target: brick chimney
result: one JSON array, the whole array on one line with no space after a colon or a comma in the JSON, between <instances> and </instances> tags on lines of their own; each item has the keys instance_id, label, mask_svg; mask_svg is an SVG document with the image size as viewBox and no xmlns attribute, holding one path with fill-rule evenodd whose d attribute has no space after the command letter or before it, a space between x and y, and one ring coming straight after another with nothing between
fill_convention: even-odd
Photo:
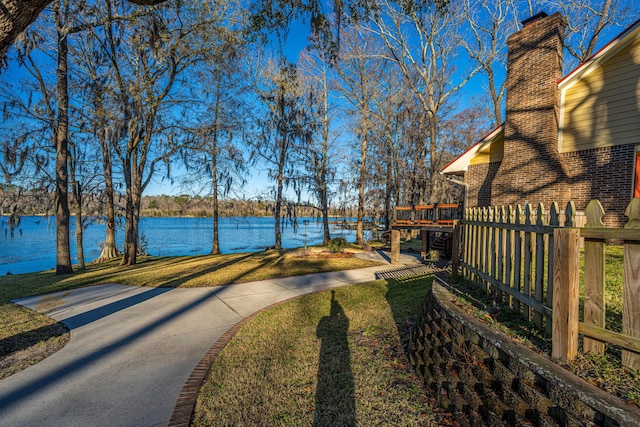
<instances>
[{"instance_id":1,"label":"brick chimney","mask_svg":"<svg viewBox=\"0 0 640 427\"><path fill-rule=\"evenodd\" d=\"M542 12L522 22L525 27L508 39L508 62L504 155L493 183L491 199L493 205L510 205L527 202L534 203L543 202L547 207L553 200L564 204L569 200L570 191L566 166L558 151L558 133L559 93L557 83L562 75L563 37L566 22L559 12L549 16Z\"/></svg>"}]
</instances>

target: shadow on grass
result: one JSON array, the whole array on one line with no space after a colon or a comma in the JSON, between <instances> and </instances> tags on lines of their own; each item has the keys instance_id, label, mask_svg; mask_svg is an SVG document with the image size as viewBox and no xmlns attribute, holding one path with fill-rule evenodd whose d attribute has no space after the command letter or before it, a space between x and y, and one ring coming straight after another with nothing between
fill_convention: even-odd
<instances>
[{"instance_id":1,"label":"shadow on grass","mask_svg":"<svg viewBox=\"0 0 640 427\"><path fill-rule=\"evenodd\" d=\"M194 269L188 271L189 274L185 274L174 278L160 285L160 287L179 287L184 283L203 275L209 274L227 267L237 264L256 255L252 253L247 253L247 254L222 263ZM264 261L255 268L257 269L264 265ZM231 283L236 280L235 278Z\"/></svg>"},{"instance_id":2,"label":"shadow on grass","mask_svg":"<svg viewBox=\"0 0 640 427\"><path fill-rule=\"evenodd\" d=\"M12 300L38 295L102 284L115 283L137 285L131 282L131 278L141 277L142 286L157 287L178 287L192 279L239 263L254 256L259 256L259 253L248 253L220 263L213 258L210 263L197 264L204 257L161 257L150 259L145 259L133 266L119 266L116 261L112 261L100 264L91 264L87 270L75 272L71 275L63 276L57 276L52 272L31 273L0 277L0 302L6 302ZM145 283L145 275L186 263L196 262L193 268L162 278L155 284Z\"/></svg>"},{"instance_id":3,"label":"shadow on grass","mask_svg":"<svg viewBox=\"0 0 640 427\"><path fill-rule=\"evenodd\" d=\"M20 333L0 340L0 359L12 354L29 348L43 341L56 337L62 336L68 333L68 329L61 322L56 322L56 323Z\"/></svg>"},{"instance_id":4,"label":"shadow on grass","mask_svg":"<svg viewBox=\"0 0 640 427\"><path fill-rule=\"evenodd\" d=\"M412 325L416 324L418 311L426 296L430 291L433 278L433 274L426 275L393 279L387 279L387 291L385 297L390 308L396 325L401 342L403 354L408 355L409 344Z\"/></svg>"},{"instance_id":5,"label":"shadow on grass","mask_svg":"<svg viewBox=\"0 0 640 427\"><path fill-rule=\"evenodd\" d=\"M353 375L351 367L351 359L347 335L349 328L349 320L345 314L342 307L335 299L335 291L331 291L331 306L330 315L324 317L319 321L316 332L317 336L321 341L317 379L317 385L315 401L314 426L318 427L331 426L356 426L355 397L355 388Z\"/></svg>"}]
</instances>

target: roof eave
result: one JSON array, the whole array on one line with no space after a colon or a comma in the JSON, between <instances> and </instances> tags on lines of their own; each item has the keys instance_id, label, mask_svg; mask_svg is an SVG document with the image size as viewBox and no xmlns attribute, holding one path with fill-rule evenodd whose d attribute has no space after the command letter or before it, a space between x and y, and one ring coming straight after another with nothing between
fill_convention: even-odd
<instances>
[{"instance_id":1,"label":"roof eave","mask_svg":"<svg viewBox=\"0 0 640 427\"><path fill-rule=\"evenodd\" d=\"M459 175L467 171L470 161L485 144L492 141L504 128L504 123L495 128L484 137L470 147L463 153L442 169L441 173L449 175Z\"/></svg>"},{"instance_id":2,"label":"roof eave","mask_svg":"<svg viewBox=\"0 0 640 427\"><path fill-rule=\"evenodd\" d=\"M604 46L582 63L564 77L558 81L558 86L560 90L566 89L615 54L629 44L633 39L633 34L640 30L640 18Z\"/></svg>"}]
</instances>

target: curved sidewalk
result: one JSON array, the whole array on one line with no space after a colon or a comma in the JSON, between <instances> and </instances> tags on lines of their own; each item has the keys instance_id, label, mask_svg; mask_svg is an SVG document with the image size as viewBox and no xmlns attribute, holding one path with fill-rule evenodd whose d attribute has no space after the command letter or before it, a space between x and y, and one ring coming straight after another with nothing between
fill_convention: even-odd
<instances>
[{"instance_id":1,"label":"curved sidewalk","mask_svg":"<svg viewBox=\"0 0 640 427\"><path fill-rule=\"evenodd\" d=\"M267 306L306 293L374 280L376 272L385 266L293 277L210 288L140 288L113 284L97 286L24 299L15 302L44 313L66 324L71 331L71 340L64 348L40 363L0 381L0 426L166 426L185 382L202 357L225 332L242 319Z\"/></svg>"}]
</instances>

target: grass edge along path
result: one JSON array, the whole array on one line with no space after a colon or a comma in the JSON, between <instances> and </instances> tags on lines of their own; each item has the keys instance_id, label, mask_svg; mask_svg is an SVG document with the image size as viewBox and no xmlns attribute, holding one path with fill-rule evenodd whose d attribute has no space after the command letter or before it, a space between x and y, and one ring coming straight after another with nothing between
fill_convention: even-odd
<instances>
[{"instance_id":1,"label":"grass edge along path","mask_svg":"<svg viewBox=\"0 0 640 427\"><path fill-rule=\"evenodd\" d=\"M306 295L280 304L259 314L244 324L215 359L199 391L192 423L197 426L221 425L318 426L345 425L393 425L422 426L439 425L439 416L430 405L420 381L409 364L404 351L409 326L418 307L430 288L431 278L422 276L408 279L371 282Z\"/></svg>"},{"instance_id":2,"label":"grass edge along path","mask_svg":"<svg viewBox=\"0 0 640 427\"><path fill-rule=\"evenodd\" d=\"M88 264L87 270L77 271L70 275L57 276L51 271L4 276L0 276L0 379L4 378L37 363L62 348L69 341L69 332L63 324L43 315L10 302L15 299L102 284L115 283L136 286L161 287L204 287L331 271L336 271L374 266L378 263L353 257L345 258L304 257L299 250L271 251L218 255L171 257L143 257L137 265L124 267L118 265L119 259L99 264Z\"/></svg>"}]
</instances>

